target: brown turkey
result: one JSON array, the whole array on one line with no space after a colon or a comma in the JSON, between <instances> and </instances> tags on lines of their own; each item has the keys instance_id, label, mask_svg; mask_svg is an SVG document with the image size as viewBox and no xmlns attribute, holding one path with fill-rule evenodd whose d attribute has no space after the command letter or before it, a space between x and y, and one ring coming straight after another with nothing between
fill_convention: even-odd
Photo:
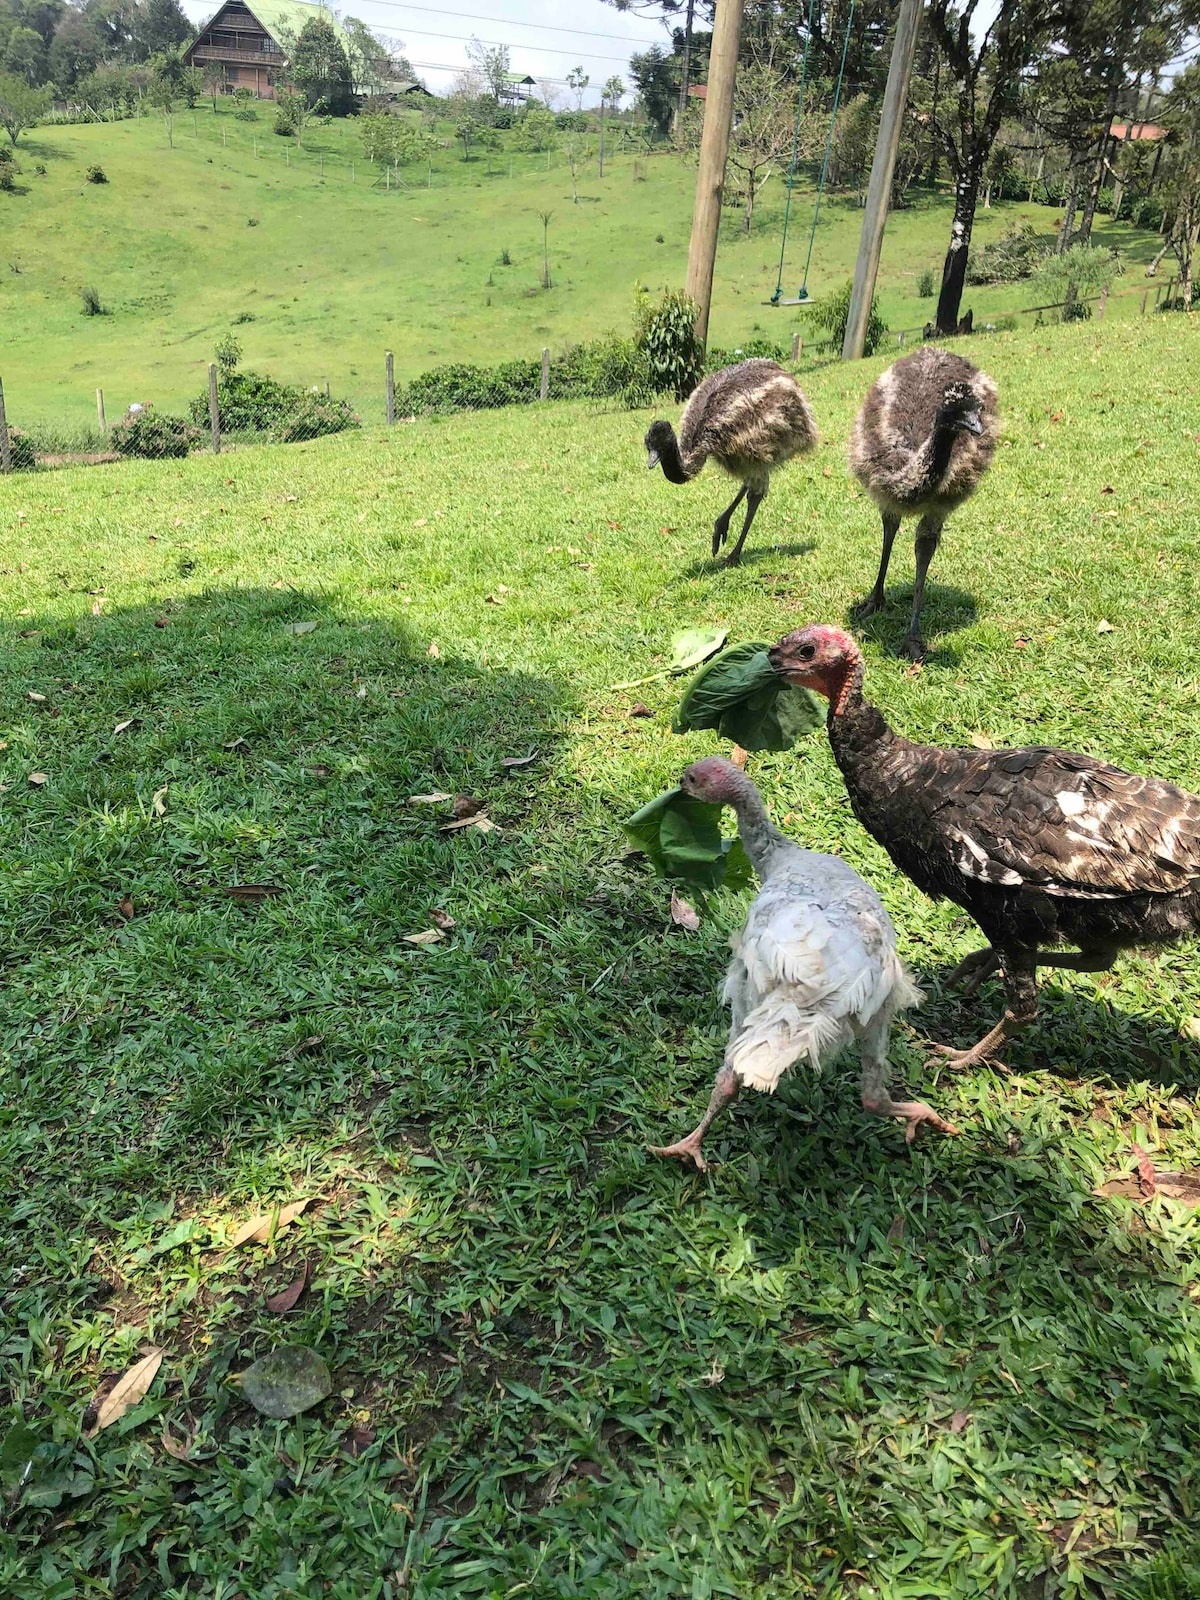
<instances>
[{"instance_id":1,"label":"brown turkey","mask_svg":"<svg viewBox=\"0 0 1200 1600\"><path fill-rule=\"evenodd\" d=\"M892 731L880 712L863 698L864 663L855 641L835 627L809 626L787 635L770 653L773 666L787 681L822 693L829 699L828 734L855 813L900 869L930 896L952 900L973 916L989 945L965 958L951 978L969 978L971 992L997 965L1002 971L1007 1006L1002 1020L969 1051L940 1050L963 1066L976 1064L1037 1015L1037 966L1096 972L1109 969L1122 947L1171 941L1200 929L1200 798L1168 783L1131 774L1085 755L1044 747L989 750L940 748L915 744ZM1079 953L1044 948L1061 944L1076 945Z\"/></svg>"}]
</instances>

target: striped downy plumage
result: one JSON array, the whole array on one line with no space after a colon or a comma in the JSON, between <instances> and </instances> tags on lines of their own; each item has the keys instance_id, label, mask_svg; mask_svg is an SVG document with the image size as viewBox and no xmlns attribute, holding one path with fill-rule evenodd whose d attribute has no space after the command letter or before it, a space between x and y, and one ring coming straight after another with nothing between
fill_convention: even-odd
<instances>
[{"instance_id":1,"label":"striped downy plumage","mask_svg":"<svg viewBox=\"0 0 1200 1600\"><path fill-rule=\"evenodd\" d=\"M979 925L989 945L964 959L953 978L968 978L970 993L998 966L1003 974L1007 1008L1000 1023L967 1052L940 1049L961 1065L976 1064L1037 1015L1037 966L1092 972L1108 970L1121 948L1166 942L1200 930L1200 798L1161 780L1131 774L1089 756L1043 747L986 750L916 745L892 731L879 711L863 699L863 661L856 643L838 628L810 626L789 634L771 651L772 666L789 682L807 686L829 698L828 734L856 816L902 870L927 894L960 904ZM1077 946L1079 954L1047 948L1060 944Z\"/></svg>"},{"instance_id":2,"label":"striped downy plumage","mask_svg":"<svg viewBox=\"0 0 1200 1600\"><path fill-rule=\"evenodd\" d=\"M740 837L762 883L734 945L723 996L733 1011L729 1039L706 1114L690 1135L669 1147L651 1147L651 1153L691 1161L704 1171L701 1142L711 1123L745 1085L770 1094L791 1066L803 1060L816 1072L848 1044L857 1043L862 1065L862 1105L872 1113L904 1119L910 1143L920 1123L929 1122L948 1134L957 1131L921 1101L893 1101L887 1091L887 1051L892 1017L921 999L897 956L895 932L879 896L848 864L835 857L806 850L790 841L771 823L753 781L729 761L714 756L691 765L680 782L684 792L704 801L730 805L736 812Z\"/></svg>"},{"instance_id":3,"label":"striped downy plumage","mask_svg":"<svg viewBox=\"0 0 1200 1600\"><path fill-rule=\"evenodd\" d=\"M926 576L947 516L976 490L992 459L1000 431L996 386L991 379L959 355L927 345L891 365L873 385L856 420L849 444L849 467L881 510L883 537L881 563L872 593L854 609L856 617L866 619L884 606L884 587L893 545L902 517L919 516L915 542L916 571L911 622L900 651L919 659L925 651L919 630Z\"/></svg>"},{"instance_id":4,"label":"striped downy plumage","mask_svg":"<svg viewBox=\"0 0 1200 1600\"><path fill-rule=\"evenodd\" d=\"M742 484L734 499L714 522L712 552L714 559L727 538L731 516L744 497L748 502L740 537L726 560L728 565L737 565L758 507L767 493L771 472L792 458L815 448L818 436L810 404L796 381L773 361L754 358L722 370L704 379L688 399L680 422L678 439L670 423L662 419L652 423L644 438L650 470L660 465L669 481L682 485L698 475L709 457Z\"/></svg>"}]
</instances>

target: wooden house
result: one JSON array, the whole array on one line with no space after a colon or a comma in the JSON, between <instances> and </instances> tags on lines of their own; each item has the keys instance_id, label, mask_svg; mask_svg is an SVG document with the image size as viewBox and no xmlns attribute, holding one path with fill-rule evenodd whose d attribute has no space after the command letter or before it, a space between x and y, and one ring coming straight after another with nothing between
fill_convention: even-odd
<instances>
[{"instance_id":1,"label":"wooden house","mask_svg":"<svg viewBox=\"0 0 1200 1600\"><path fill-rule=\"evenodd\" d=\"M277 89L289 87L287 72L287 48L309 20L322 17L341 35L342 30L333 15L322 6L301 0L226 0L185 52L185 62L207 73L214 66L223 73L223 93L233 94L240 89L250 89L258 99L276 99Z\"/></svg>"}]
</instances>

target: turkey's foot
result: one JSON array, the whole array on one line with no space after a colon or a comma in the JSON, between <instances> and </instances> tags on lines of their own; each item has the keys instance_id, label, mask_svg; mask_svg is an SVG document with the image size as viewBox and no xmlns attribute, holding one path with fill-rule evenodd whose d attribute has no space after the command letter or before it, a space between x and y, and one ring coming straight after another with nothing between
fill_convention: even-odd
<instances>
[{"instance_id":1,"label":"turkey's foot","mask_svg":"<svg viewBox=\"0 0 1200 1600\"><path fill-rule=\"evenodd\" d=\"M921 1124L927 1123L946 1135L959 1136L961 1129L943 1118L934 1109L924 1102L914 1101L870 1100L865 1095L862 1102L865 1109L877 1115L897 1118L905 1121L905 1144L913 1144Z\"/></svg>"},{"instance_id":2,"label":"turkey's foot","mask_svg":"<svg viewBox=\"0 0 1200 1600\"><path fill-rule=\"evenodd\" d=\"M965 1070L975 1067L986 1060L999 1071L1007 1073L1010 1069L1002 1062L996 1059L994 1053L1004 1042L1012 1037L1024 1027L1031 1017L1019 1017L1010 1010L1006 1010L1002 1018L976 1045L965 1051L942 1045L934 1045L933 1050L938 1061L954 1070Z\"/></svg>"},{"instance_id":3,"label":"turkey's foot","mask_svg":"<svg viewBox=\"0 0 1200 1600\"><path fill-rule=\"evenodd\" d=\"M697 1170L702 1173L708 1171L708 1164L701 1150L704 1129L698 1128L685 1138L667 1147L646 1146L647 1152L655 1156L693 1162Z\"/></svg>"},{"instance_id":4,"label":"turkey's foot","mask_svg":"<svg viewBox=\"0 0 1200 1600\"><path fill-rule=\"evenodd\" d=\"M870 595L852 605L850 613L852 618L856 621L865 621L883 609L884 601L883 596L873 591Z\"/></svg>"},{"instance_id":5,"label":"turkey's foot","mask_svg":"<svg viewBox=\"0 0 1200 1600\"><path fill-rule=\"evenodd\" d=\"M970 953L962 959L945 980L946 987L955 987L962 982L964 999L973 996L985 980L999 966L999 958L994 950L989 946Z\"/></svg>"}]
</instances>

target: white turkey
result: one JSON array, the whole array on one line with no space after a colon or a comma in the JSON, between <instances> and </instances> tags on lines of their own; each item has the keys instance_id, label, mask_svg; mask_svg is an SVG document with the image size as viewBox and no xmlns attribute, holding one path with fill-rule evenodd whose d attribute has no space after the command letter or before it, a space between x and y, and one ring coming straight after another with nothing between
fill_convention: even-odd
<instances>
[{"instance_id":1,"label":"white turkey","mask_svg":"<svg viewBox=\"0 0 1200 1600\"><path fill-rule=\"evenodd\" d=\"M680 779L684 794L735 809L741 841L762 883L734 946L723 994L732 1011L730 1036L705 1116L689 1135L668 1147L650 1147L651 1153L693 1162L700 1171L707 1169L701 1146L708 1128L744 1085L770 1094L791 1067L802 1060L818 1071L845 1046L856 1042L862 1063L861 1101L867 1112L904 1120L909 1143L923 1121L950 1135L959 1131L924 1102L891 1099L887 1086L887 1048L894 1013L919 1003L920 996L897 955L894 928L876 892L844 861L799 847L773 826L754 783L729 761L712 756L692 765Z\"/></svg>"}]
</instances>

